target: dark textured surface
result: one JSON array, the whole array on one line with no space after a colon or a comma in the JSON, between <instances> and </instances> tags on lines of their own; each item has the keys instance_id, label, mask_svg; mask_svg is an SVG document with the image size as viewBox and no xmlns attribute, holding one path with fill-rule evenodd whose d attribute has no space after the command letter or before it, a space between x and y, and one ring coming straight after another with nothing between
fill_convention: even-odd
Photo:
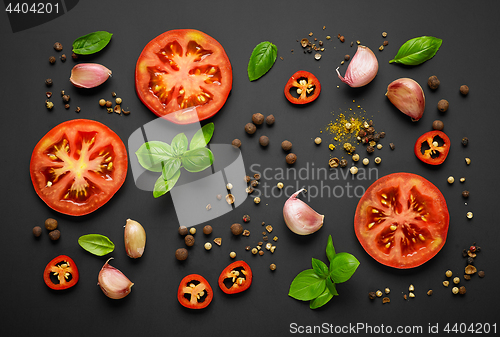
<instances>
[{"instance_id":1,"label":"dark textured surface","mask_svg":"<svg viewBox=\"0 0 500 337\"><path fill-rule=\"evenodd\" d=\"M43 25L12 34L5 13L0 23L2 82L2 189L1 198L3 225L0 287L3 307L0 328L2 336L98 336L121 335L180 336L287 335L291 324L318 325L325 323L341 326L363 323L373 326L422 326L424 330L438 322L441 333L446 323L499 323L496 312L499 232L496 216L499 164L496 147L498 66L497 62L498 6L493 2L445 1L400 2L350 1L220 1L158 2L80 1L71 11ZM212 143L228 143L239 137L247 172L264 174L260 189L263 194L281 180L289 188L313 186L368 186L377 178L325 180L310 177L312 168L326 167L330 154L342 156L340 148L331 153L327 148L331 137L324 129L342 112L361 109L365 117L374 120L376 129L387 133L383 149L370 156L372 169L375 155L382 157L382 164L376 167L378 177L401 171L420 174L435 184L444 194L451 214L447 244L435 258L414 270L398 270L382 266L367 255L356 239L352 225L358 197L310 197L309 204L326 217L323 229L308 237L299 237L286 229L281 212L286 196L263 198L258 206L249 199L234 211L210 222L214 232L206 238L199 229L187 262L177 263L174 250L185 245L177 232L177 220L170 194L157 199L135 187L131 170L121 190L104 206L88 216L75 218L54 213L35 194L29 176L30 153L40 138L54 126L72 118L96 119L113 129L125 142L134 130L156 118L135 95L134 76L135 62L145 44L164 31L180 28L198 29L217 39L227 52L233 66L233 88L225 106L213 119L215 132ZM287 296L290 281L301 271L310 267L311 256L326 261L324 250L329 233L333 238L337 252L347 251L362 262L353 278L337 287L340 295L322 308L312 311L308 306ZM102 51L79 60L104 64L113 71L113 77L100 87L89 90L75 89L68 80L73 64L70 50L73 39L99 29L114 33L111 43ZM130 295L122 300L108 300L97 286L97 274L108 257L96 257L78 247L77 237L93 232L108 236L116 245L112 265L124 272L135 284ZM379 73L371 84L354 90L339 81L334 70L347 53L353 57L357 40L371 48L379 59ZM415 123L394 108L384 95L388 84L399 77L411 77L423 86L427 104L423 119ZM434 119L442 119L452 144L448 160L439 167L428 167L416 159L413 153L414 140L430 129ZM200 273L210 282L215 294L211 305L199 313L181 307L175 298L179 281L189 273ZM388 63L405 41L424 34L443 38L442 47L433 59L414 68ZM71 290L55 293L45 286L41 276L46 263L61 253L72 257L80 269L80 283ZM254 282L248 292L228 297L217 288L217 276L230 261L230 250L249 263L254 272ZM287 79L298 70L312 71L322 84L322 92L316 102L306 106L292 106L282 94ZM468 288L465 296L454 295L441 285L447 268L462 278L465 261L460 252L474 241L483 248L475 265L486 272L486 278L461 282ZM278 46L278 58L272 69L258 81L248 82L246 68L253 46L267 39ZM124 251L123 228L127 217L141 222L147 232L145 255L138 260L129 260ZM243 248L261 241L262 221L272 224L278 239L276 252L254 257ZM289 139L298 158L294 168L305 173L299 180L275 176L287 167L280 142ZM108 114L96 104L101 97L109 98L114 90L132 112L128 117ZM31 229L51 216L60 222L61 240L51 243L45 230L40 238L34 239ZM304 52L297 41L311 33L326 45L320 62ZM276 124L260 126L252 137L242 129L254 113L275 114ZM248 213L253 219L244 227L251 231L250 237L233 238L228 228ZM55 107L51 112L44 108L45 78L52 77ZM390 287L390 304L368 300L368 292ZM63 44L68 60L63 64L52 47L57 40ZM205 252L203 242L222 236L222 246ZM431 92L426 83L430 75L437 75L441 82L439 89ZM447 113L439 113L435 105L443 97L451 103ZM72 95L68 111L59 100L60 89ZM415 285L415 299L402 300L410 284ZM264 149L257 143L260 135L268 135L271 144ZM383 31L388 32L389 45L379 53ZM465 98L458 92L461 84L470 86L470 93ZM462 189L471 191L467 206L461 195ZM459 142L466 135L471 141L465 149ZM312 139L321 135L323 143L317 147ZM445 181L450 174L457 180L452 186ZM336 37L339 32L347 39L342 45ZM47 62L51 55L58 57L55 65ZM475 213L472 221L465 218L468 211ZM275 273L268 270L271 263L278 265ZM465 166L464 157L472 158L471 166ZM467 177L464 185L457 181L461 176ZM394 152L389 150L390 141L396 145ZM429 288L435 291L429 298L426 293Z\"/></svg>"}]
</instances>

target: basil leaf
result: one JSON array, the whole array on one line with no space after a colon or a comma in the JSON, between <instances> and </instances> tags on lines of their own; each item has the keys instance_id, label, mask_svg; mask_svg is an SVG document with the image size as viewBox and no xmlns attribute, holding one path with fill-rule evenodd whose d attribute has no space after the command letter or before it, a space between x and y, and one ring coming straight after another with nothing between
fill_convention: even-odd
<instances>
[{"instance_id":1,"label":"basil leaf","mask_svg":"<svg viewBox=\"0 0 500 337\"><path fill-rule=\"evenodd\" d=\"M423 36L408 40L402 45L394 59L390 60L389 63L399 63L407 65L418 65L432 58L436 54L440 47L442 43L442 39L434 37L428 36Z\"/></svg>"},{"instance_id":2,"label":"basil leaf","mask_svg":"<svg viewBox=\"0 0 500 337\"><path fill-rule=\"evenodd\" d=\"M73 52L76 54L87 55L92 54L98 52L104 48L110 41L113 34L105 31L98 31L83 36L76 39L73 43Z\"/></svg>"},{"instance_id":3,"label":"basil leaf","mask_svg":"<svg viewBox=\"0 0 500 337\"><path fill-rule=\"evenodd\" d=\"M249 60L248 67L248 77L250 81L254 81L261 77L271 69L276 60L277 56L277 47L270 42L266 41L258 44L254 49Z\"/></svg>"},{"instance_id":4,"label":"basil leaf","mask_svg":"<svg viewBox=\"0 0 500 337\"><path fill-rule=\"evenodd\" d=\"M201 129L197 131L191 140L189 147L191 151L192 150L199 148L204 147L208 144L214 132L214 123L211 123L204 125Z\"/></svg>"},{"instance_id":5,"label":"basil leaf","mask_svg":"<svg viewBox=\"0 0 500 337\"><path fill-rule=\"evenodd\" d=\"M212 165L213 161L213 155L210 149L205 147L201 147L203 148L199 148L185 152L181 159L183 167L189 172L199 172L204 170Z\"/></svg>"},{"instance_id":6,"label":"basil leaf","mask_svg":"<svg viewBox=\"0 0 500 337\"><path fill-rule=\"evenodd\" d=\"M176 172L180 170L181 164L181 160L178 158L172 158L163 163L162 178L165 180L167 180L174 176Z\"/></svg>"},{"instance_id":7,"label":"basil leaf","mask_svg":"<svg viewBox=\"0 0 500 337\"><path fill-rule=\"evenodd\" d=\"M331 279L329 276L326 280L326 285L329 290L330 291L332 295L337 296L339 295L336 289L336 285L335 284Z\"/></svg>"},{"instance_id":8,"label":"basil leaf","mask_svg":"<svg viewBox=\"0 0 500 337\"><path fill-rule=\"evenodd\" d=\"M165 194L171 190L174 186L178 180L180 176L180 170L178 170L170 179L166 180L163 179L163 175L160 176L157 180L154 186L153 195L156 199L157 198Z\"/></svg>"},{"instance_id":9,"label":"basil leaf","mask_svg":"<svg viewBox=\"0 0 500 337\"><path fill-rule=\"evenodd\" d=\"M89 235L84 235L79 238L78 241L79 244L82 248L95 255L102 256L107 254L113 251L115 247L114 243L110 241L108 237L98 234L87 234Z\"/></svg>"},{"instance_id":10,"label":"basil leaf","mask_svg":"<svg viewBox=\"0 0 500 337\"><path fill-rule=\"evenodd\" d=\"M291 283L288 295L298 300L308 301L314 299L322 294L326 287L326 280L322 278L315 273L313 269L307 269L298 274Z\"/></svg>"},{"instance_id":11,"label":"basil leaf","mask_svg":"<svg viewBox=\"0 0 500 337\"><path fill-rule=\"evenodd\" d=\"M330 263L332 262L336 254L335 251L331 235L330 234L327 242L326 251L326 253L327 257Z\"/></svg>"},{"instance_id":12,"label":"basil leaf","mask_svg":"<svg viewBox=\"0 0 500 337\"><path fill-rule=\"evenodd\" d=\"M319 276L323 278L325 278L329 275L329 271L328 267L325 263L320 260L313 258L312 259L312 267L315 273Z\"/></svg>"},{"instance_id":13,"label":"basil leaf","mask_svg":"<svg viewBox=\"0 0 500 337\"><path fill-rule=\"evenodd\" d=\"M325 290L319 296L314 299L310 301L310 308L313 309L319 308L327 303L332 299L334 295L330 292L329 288L325 288Z\"/></svg>"},{"instance_id":14,"label":"basil leaf","mask_svg":"<svg viewBox=\"0 0 500 337\"><path fill-rule=\"evenodd\" d=\"M330 265L330 276L334 283L342 283L350 279L351 276L353 275L360 263L354 256L348 253L343 252L337 254L333 260Z\"/></svg>"},{"instance_id":15,"label":"basil leaf","mask_svg":"<svg viewBox=\"0 0 500 337\"><path fill-rule=\"evenodd\" d=\"M170 145L166 143L158 141L152 141L144 143L136 152L136 155L141 166L150 171L157 172L162 172L162 162L167 161L173 157L174 155Z\"/></svg>"},{"instance_id":16,"label":"basil leaf","mask_svg":"<svg viewBox=\"0 0 500 337\"><path fill-rule=\"evenodd\" d=\"M176 156L180 156L184 154L186 151L188 147L188 140L185 134L184 133L180 133L173 138L171 145L173 151Z\"/></svg>"}]
</instances>

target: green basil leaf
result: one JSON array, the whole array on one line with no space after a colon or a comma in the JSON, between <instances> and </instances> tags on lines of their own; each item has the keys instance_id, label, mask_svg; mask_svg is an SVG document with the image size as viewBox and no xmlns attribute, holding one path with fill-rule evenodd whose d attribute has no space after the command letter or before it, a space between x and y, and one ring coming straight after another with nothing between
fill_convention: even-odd
<instances>
[{"instance_id":1,"label":"green basil leaf","mask_svg":"<svg viewBox=\"0 0 500 337\"><path fill-rule=\"evenodd\" d=\"M162 177L164 180L168 180L175 175L176 172L180 170L181 164L181 160L178 158L171 158L163 163Z\"/></svg>"},{"instance_id":2,"label":"green basil leaf","mask_svg":"<svg viewBox=\"0 0 500 337\"><path fill-rule=\"evenodd\" d=\"M442 43L442 39L434 37L428 36L424 36L415 38L409 40L402 45L394 59L390 60L389 63L399 63L407 65L418 65L432 58L436 54L440 47Z\"/></svg>"},{"instance_id":3,"label":"green basil leaf","mask_svg":"<svg viewBox=\"0 0 500 337\"><path fill-rule=\"evenodd\" d=\"M162 172L162 163L171 159L174 155L170 145L166 143L158 141L151 141L145 143L136 151L136 155L141 166L150 171L157 172Z\"/></svg>"},{"instance_id":4,"label":"green basil leaf","mask_svg":"<svg viewBox=\"0 0 500 337\"><path fill-rule=\"evenodd\" d=\"M73 52L76 54L86 55L91 54L98 52L104 48L110 41L113 34L105 31L98 31L83 36L76 39L73 43Z\"/></svg>"},{"instance_id":5,"label":"green basil leaf","mask_svg":"<svg viewBox=\"0 0 500 337\"><path fill-rule=\"evenodd\" d=\"M204 125L201 129L197 131L191 140L189 147L191 151L192 150L199 148L205 147L209 142L214 132L214 123L211 123Z\"/></svg>"},{"instance_id":6,"label":"green basil leaf","mask_svg":"<svg viewBox=\"0 0 500 337\"><path fill-rule=\"evenodd\" d=\"M275 62L277 57L277 47L270 42L266 41L258 44L254 49L249 60L248 67L248 77L250 81L254 81L261 77L271 69Z\"/></svg>"},{"instance_id":7,"label":"green basil leaf","mask_svg":"<svg viewBox=\"0 0 500 337\"><path fill-rule=\"evenodd\" d=\"M313 269L307 269L298 274L291 283L288 295L298 300L308 301L314 299L322 294L326 287L326 280L322 278L315 273Z\"/></svg>"},{"instance_id":8,"label":"green basil leaf","mask_svg":"<svg viewBox=\"0 0 500 337\"><path fill-rule=\"evenodd\" d=\"M84 235L79 238L78 241L79 244L82 248L95 255L102 256L107 254L113 251L115 247L114 243L110 239L105 236L98 234L87 234L89 235Z\"/></svg>"},{"instance_id":9,"label":"green basil leaf","mask_svg":"<svg viewBox=\"0 0 500 337\"><path fill-rule=\"evenodd\" d=\"M332 295L337 296L339 295L336 289L336 285L335 284L331 279L331 277L328 277L326 280L326 285L329 290L330 291Z\"/></svg>"},{"instance_id":10,"label":"green basil leaf","mask_svg":"<svg viewBox=\"0 0 500 337\"><path fill-rule=\"evenodd\" d=\"M201 147L203 148L199 148L185 152L181 159L183 167L189 172L199 172L204 170L209 167L213 164L213 155L210 149L205 147Z\"/></svg>"},{"instance_id":11,"label":"green basil leaf","mask_svg":"<svg viewBox=\"0 0 500 337\"><path fill-rule=\"evenodd\" d=\"M333 260L330 265L330 276L334 283L342 283L350 279L351 276L353 275L360 263L354 256L348 253L343 252L337 254Z\"/></svg>"},{"instance_id":12,"label":"green basil leaf","mask_svg":"<svg viewBox=\"0 0 500 337\"><path fill-rule=\"evenodd\" d=\"M320 260L313 258L312 259L312 267L316 274L321 277L324 278L325 278L329 275L329 271L328 267L325 263Z\"/></svg>"},{"instance_id":13,"label":"green basil leaf","mask_svg":"<svg viewBox=\"0 0 500 337\"><path fill-rule=\"evenodd\" d=\"M181 156L187 151L188 145L188 140L185 134L184 133L180 133L173 138L171 145L173 151L176 156Z\"/></svg>"},{"instance_id":14,"label":"green basil leaf","mask_svg":"<svg viewBox=\"0 0 500 337\"><path fill-rule=\"evenodd\" d=\"M330 234L327 242L326 251L326 253L327 257L330 263L332 262L336 254L335 251L331 235Z\"/></svg>"},{"instance_id":15,"label":"green basil leaf","mask_svg":"<svg viewBox=\"0 0 500 337\"><path fill-rule=\"evenodd\" d=\"M325 290L319 296L314 299L310 301L310 309L315 309L320 307L324 305L330 301L333 297L334 295L330 292L329 288L325 288Z\"/></svg>"},{"instance_id":16,"label":"green basil leaf","mask_svg":"<svg viewBox=\"0 0 500 337\"><path fill-rule=\"evenodd\" d=\"M156 199L157 198L165 194L171 190L179 179L181 171L179 169L170 179L166 180L163 179L163 175L160 176L157 180L154 186L153 195Z\"/></svg>"}]
</instances>

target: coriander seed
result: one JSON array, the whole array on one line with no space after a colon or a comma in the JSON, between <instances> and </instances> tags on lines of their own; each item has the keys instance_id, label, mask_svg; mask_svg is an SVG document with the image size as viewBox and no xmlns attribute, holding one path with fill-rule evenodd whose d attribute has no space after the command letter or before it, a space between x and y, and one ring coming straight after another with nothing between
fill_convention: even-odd
<instances>
[{"instance_id":1,"label":"coriander seed","mask_svg":"<svg viewBox=\"0 0 500 337\"><path fill-rule=\"evenodd\" d=\"M196 228L195 227L191 227L189 230L189 233L192 235L196 234Z\"/></svg>"},{"instance_id":2,"label":"coriander seed","mask_svg":"<svg viewBox=\"0 0 500 337\"><path fill-rule=\"evenodd\" d=\"M467 216L468 219L472 219L473 217L473 213L471 212L467 212L466 216Z\"/></svg>"},{"instance_id":3,"label":"coriander seed","mask_svg":"<svg viewBox=\"0 0 500 337\"><path fill-rule=\"evenodd\" d=\"M454 294L458 294L459 292L459 288L457 287L453 287L452 290L453 295Z\"/></svg>"},{"instance_id":4,"label":"coriander seed","mask_svg":"<svg viewBox=\"0 0 500 337\"><path fill-rule=\"evenodd\" d=\"M449 176L447 179L447 181L449 184L453 184L454 182L454 177L453 176Z\"/></svg>"},{"instance_id":5,"label":"coriander seed","mask_svg":"<svg viewBox=\"0 0 500 337\"><path fill-rule=\"evenodd\" d=\"M211 250L212 246L213 245L209 242L207 242L204 244L204 248L207 250Z\"/></svg>"},{"instance_id":6,"label":"coriander seed","mask_svg":"<svg viewBox=\"0 0 500 337\"><path fill-rule=\"evenodd\" d=\"M376 157L374 160L374 161L376 164L380 164L381 162L381 158L380 157Z\"/></svg>"},{"instance_id":7,"label":"coriander seed","mask_svg":"<svg viewBox=\"0 0 500 337\"><path fill-rule=\"evenodd\" d=\"M359 154L355 154L352 156L352 160L356 162L359 161L360 157Z\"/></svg>"},{"instance_id":8,"label":"coriander seed","mask_svg":"<svg viewBox=\"0 0 500 337\"><path fill-rule=\"evenodd\" d=\"M364 158L362 162L364 164L362 165L366 165L365 166L369 164L369 159L368 158Z\"/></svg>"},{"instance_id":9,"label":"coriander seed","mask_svg":"<svg viewBox=\"0 0 500 337\"><path fill-rule=\"evenodd\" d=\"M118 97L118 98L115 99L115 103L119 105L120 104L122 103L122 99Z\"/></svg>"},{"instance_id":10,"label":"coriander seed","mask_svg":"<svg viewBox=\"0 0 500 337\"><path fill-rule=\"evenodd\" d=\"M317 143L317 145L321 144L322 140L320 137L316 137L314 141L316 145Z\"/></svg>"},{"instance_id":11,"label":"coriander seed","mask_svg":"<svg viewBox=\"0 0 500 337\"><path fill-rule=\"evenodd\" d=\"M443 286L448 287L449 285L449 281L445 280L447 281L443 281Z\"/></svg>"},{"instance_id":12,"label":"coriander seed","mask_svg":"<svg viewBox=\"0 0 500 337\"><path fill-rule=\"evenodd\" d=\"M459 277L455 277L453 280L453 283L456 284L460 283L460 278Z\"/></svg>"},{"instance_id":13,"label":"coriander seed","mask_svg":"<svg viewBox=\"0 0 500 337\"><path fill-rule=\"evenodd\" d=\"M259 197L255 197L254 199L254 203L257 204L258 204L262 201L261 200Z\"/></svg>"},{"instance_id":14,"label":"coriander seed","mask_svg":"<svg viewBox=\"0 0 500 337\"><path fill-rule=\"evenodd\" d=\"M252 251L252 254L256 255L258 253L258 249L256 248L252 248L251 253Z\"/></svg>"},{"instance_id":15,"label":"coriander seed","mask_svg":"<svg viewBox=\"0 0 500 337\"><path fill-rule=\"evenodd\" d=\"M353 175L358 173L358 168L356 166L352 166L350 169L350 173L353 174Z\"/></svg>"},{"instance_id":16,"label":"coriander seed","mask_svg":"<svg viewBox=\"0 0 500 337\"><path fill-rule=\"evenodd\" d=\"M99 100L99 104L102 108L103 107L106 105L106 100L102 99Z\"/></svg>"},{"instance_id":17,"label":"coriander seed","mask_svg":"<svg viewBox=\"0 0 500 337\"><path fill-rule=\"evenodd\" d=\"M453 275L451 270L447 270L445 274L447 278L448 277L449 278Z\"/></svg>"},{"instance_id":18,"label":"coriander seed","mask_svg":"<svg viewBox=\"0 0 500 337\"><path fill-rule=\"evenodd\" d=\"M377 290L375 294L376 294L377 297L381 297L383 295L381 290Z\"/></svg>"},{"instance_id":19,"label":"coriander seed","mask_svg":"<svg viewBox=\"0 0 500 337\"><path fill-rule=\"evenodd\" d=\"M232 253L231 251L229 255L230 257L230 258L234 259L236 256L236 254L233 250Z\"/></svg>"},{"instance_id":20,"label":"coriander seed","mask_svg":"<svg viewBox=\"0 0 500 337\"><path fill-rule=\"evenodd\" d=\"M278 188L281 189L285 186L284 185L282 182L279 182L277 185Z\"/></svg>"}]
</instances>

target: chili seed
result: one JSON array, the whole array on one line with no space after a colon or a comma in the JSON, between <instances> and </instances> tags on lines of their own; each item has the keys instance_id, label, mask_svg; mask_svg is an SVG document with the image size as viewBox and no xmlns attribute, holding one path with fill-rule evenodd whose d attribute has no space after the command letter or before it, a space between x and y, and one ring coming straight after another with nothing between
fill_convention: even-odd
<instances>
[{"instance_id":1,"label":"chili seed","mask_svg":"<svg viewBox=\"0 0 500 337\"><path fill-rule=\"evenodd\" d=\"M225 198L226 202L229 204L233 204L235 200L235 199L234 195L230 194L227 194Z\"/></svg>"},{"instance_id":2,"label":"chili seed","mask_svg":"<svg viewBox=\"0 0 500 337\"><path fill-rule=\"evenodd\" d=\"M222 238L215 238L214 240L214 244L215 243L219 246L221 246L222 242Z\"/></svg>"},{"instance_id":3,"label":"chili seed","mask_svg":"<svg viewBox=\"0 0 500 337\"><path fill-rule=\"evenodd\" d=\"M246 237L250 236L250 231L246 229L245 229L242 234L244 236L248 236Z\"/></svg>"},{"instance_id":4,"label":"chili seed","mask_svg":"<svg viewBox=\"0 0 500 337\"><path fill-rule=\"evenodd\" d=\"M409 297L414 298L415 296L416 295L412 292L410 292L409 295Z\"/></svg>"},{"instance_id":5,"label":"chili seed","mask_svg":"<svg viewBox=\"0 0 500 337\"><path fill-rule=\"evenodd\" d=\"M390 43L386 40L384 41L383 42L383 46L386 46Z\"/></svg>"},{"instance_id":6,"label":"chili seed","mask_svg":"<svg viewBox=\"0 0 500 337\"><path fill-rule=\"evenodd\" d=\"M449 285L449 281L443 281L443 286L448 287Z\"/></svg>"},{"instance_id":7,"label":"chili seed","mask_svg":"<svg viewBox=\"0 0 500 337\"><path fill-rule=\"evenodd\" d=\"M390 303L390 298L388 297L384 297L382 300L382 302L383 304L388 303Z\"/></svg>"},{"instance_id":8,"label":"chili seed","mask_svg":"<svg viewBox=\"0 0 500 337\"><path fill-rule=\"evenodd\" d=\"M259 253L260 256L264 255L264 251L260 250Z\"/></svg>"},{"instance_id":9,"label":"chili seed","mask_svg":"<svg viewBox=\"0 0 500 337\"><path fill-rule=\"evenodd\" d=\"M379 48L379 51L383 51L384 47L382 44Z\"/></svg>"},{"instance_id":10,"label":"chili seed","mask_svg":"<svg viewBox=\"0 0 500 337\"><path fill-rule=\"evenodd\" d=\"M339 163L339 159L335 157L330 159L329 160L329 166L332 168L334 168L338 167Z\"/></svg>"},{"instance_id":11,"label":"chili seed","mask_svg":"<svg viewBox=\"0 0 500 337\"><path fill-rule=\"evenodd\" d=\"M344 36L340 36L339 40L340 38L340 42L342 42L342 44L345 40L345 37Z\"/></svg>"}]
</instances>

